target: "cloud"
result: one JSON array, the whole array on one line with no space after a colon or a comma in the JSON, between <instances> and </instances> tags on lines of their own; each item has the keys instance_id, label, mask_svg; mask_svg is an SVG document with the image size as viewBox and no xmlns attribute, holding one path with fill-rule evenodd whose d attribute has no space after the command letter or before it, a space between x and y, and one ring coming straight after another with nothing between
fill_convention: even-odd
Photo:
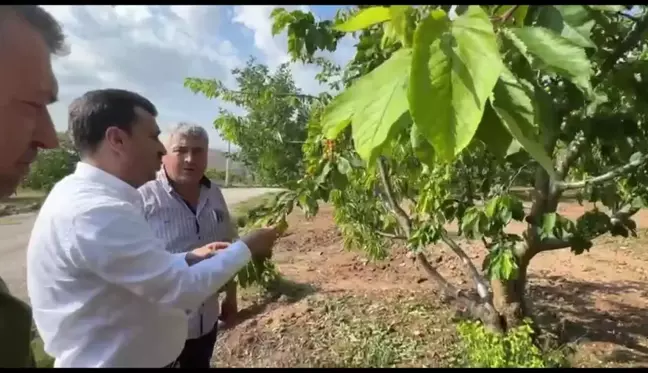
<instances>
[{"instance_id":1,"label":"cloud","mask_svg":"<svg viewBox=\"0 0 648 373\"><path fill-rule=\"evenodd\" d=\"M137 91L153 101L160 113L159 121L163 129L173 122L190 121L201 124L208 129L212 146L222 149L226 147L211 124L221 107L240 112L240 110L216 100L208 100L200 95L195 95L183 87L184 77L217 78L232 88L235 82L230 72L233 68L241 67L251 55L272 68L288 60L286 35L272 36L270 15L274 6L195 6L191 5L161 6L91 6L43 6L62 23L70 49L70 55L55 58L53 64L61 89L60 103L52 105L50 111L59 130L67 129L67 107L72 100L88 90L104 88L121 88ZM296 83L307 93L317 93L325 90L314 79L317 70L314 66L294 65L292 69ZM345 63L352 55L352 41L345 41L331 58ZM308 12L308 6L295 7Z\"/></svg>"}]
</instances>

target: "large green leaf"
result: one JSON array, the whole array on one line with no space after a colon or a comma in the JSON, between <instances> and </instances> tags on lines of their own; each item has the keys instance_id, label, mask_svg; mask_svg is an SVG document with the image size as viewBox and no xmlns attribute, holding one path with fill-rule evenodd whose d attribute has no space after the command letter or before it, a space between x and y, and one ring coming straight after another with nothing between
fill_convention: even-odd
<instances>
[{"instance_id":1,"label":"large green leaf","mask_svg":"<svg viewBox=\"0 0 648 373\"><path fill-rule=\"evenodd\" d=\"M365 160L370 160L374 151L388 139L391 127L407 110L407 93L406 89L411 61L411 49L401 49L395 53L385 62L368 74L358 79L353 85L338 96L328 105L322 117L321 125L325 136L330 139L335 138L349 123L353 123L353 138L357 152Z\"/></svg>"},{"instance_id":2,"label":"large green leaf","mask_svg":"<svg viewBox=\"0 0 648 373\"><path fill-rule=\"evenodd\" d=\"M374 151L388 139L392 127L408 109L407 94L407 80L409 76L412 55L410 49L401 49L393 54L387 61L362 78L355 84L356 88L355 92L360 96L352 118L352 129L354 143L356 150L362 159L370 161Z\"/></svg>"},{"instance_id":3,"label":"large green leaf","mask_svg":"<svg viewBox=\"0 0 648 373\"><path fill-rule=\"evenodd\" d=\"M534 106L530 94L530 89L514 76L509 70L505 68L502 73L493 91L492 104L493 108L511 134L537 162L553 176L555 175L552 159L546 153L542 145L537 141L535 129L533 125L534 121Z\"/></svg>"},{"instance_id":4,"label":"large green leaf","mask_svg":"<svg viewBox=\"0 0 648 373\"><path fill-rule=\"evenodd\" d=\"M391 15L389 8L381 6L379 6L363 9L350 19L345 22L334 27L336 30L344 32L352 32L361 30L369 27L375 24L381 23L391 19Z\"/></svg>"},{"instance_id":5,"label":"large green leaf","mask_svg":"<svg viewBox=\"0 0 648 373\"><path fill-rule=\"evenodd\" d=\"M537 57L542 63L544 68L550 71L561 75L569 79L584 92L590 96L592 90L590 79L592 73L591 64L583 48L576 45L569 40L544 27L525 27L513 30L516 36L523 42L527 49L527 51Z\"/></svg>"},{"instance_id":6,"label":"large green leaf","mask_svg":"<svg viewBox=\"0 0 648 373\"><path fill-rule=\"evenodd\" d=\"M485 104L496 82L502 67L501 58L492 25L487 14L478 6L470 6L465 12L451 23L443 11L435 11L419 25L415 33L409 92L410 111L416 125L424 136L430 141L441 158L445 160L450 160L465 148L474 136L482 117Z\"/></svg>"},{"instance_id":7,"label":"large green leaf","mask_svg":"<svg viewBox=\"0 0 648 373\"><path fill-rule=\"evenodd\" d=\"M595 22L587 8L581 5L557 5L555 6L546 6L539 9L538 20L538 25L549 29L578 46L586 48L597 48L590 38L590 34Z\"/></svg>"}]
</instances>

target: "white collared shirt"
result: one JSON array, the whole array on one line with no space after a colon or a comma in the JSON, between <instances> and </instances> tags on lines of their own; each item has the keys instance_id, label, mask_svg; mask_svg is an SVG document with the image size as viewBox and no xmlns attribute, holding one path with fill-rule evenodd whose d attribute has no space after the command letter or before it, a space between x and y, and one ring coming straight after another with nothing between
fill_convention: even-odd
<instances>
[{"instance_id":1,"label":"white collared shirt","mask_svg":"<svg viewBox=\"0 0 648 373\"><path fill-rule=\"evenodd\" d=\"M151 226L156 236L165 243L165 249L172 253L186 252L214 241L224 241L231 242L237 237L236 230L232 223L226 202L220 188L206 179L201 182L199 198L195 211L192 211L183 199L173 188L163 168L157 173L157 179L149 182L142 186L138 190L142 197L144 215ZM195 339L207 334L214 328L220 313L219 295L215 294L206 300L200 308L189 316L188 339Z\"/></svg>"},{"instance_id":2,"label":"white collared shirt","mask_svg":"<svg viewBox=\"0 0 648 373\"><path fill-rule=\"evenodd\" d=\"M57 183L42 206L33 228L27 251L27 285L35 322L47 353L55 358L55 367L163 367L178 357L187 337L187 312L195 311L208 297L212 295L249 261L250 253L246 245L239 240L215 256L189 267L184 258L185 253L171 254L164 250L164 243L156 237L143 216L140 196L136 189L116 177L85 163L79 163L75 172Z\"/></svg>"}]
</instances>

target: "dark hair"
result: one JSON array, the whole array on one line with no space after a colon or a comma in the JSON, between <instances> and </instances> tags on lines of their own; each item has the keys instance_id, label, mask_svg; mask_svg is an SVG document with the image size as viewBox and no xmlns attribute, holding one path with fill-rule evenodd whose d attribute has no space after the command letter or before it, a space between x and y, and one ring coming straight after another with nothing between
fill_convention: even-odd
<instances>
[{"instance_id":1,"label":"dark hair","mask_svg":"<svg viewBox=\"0 0 648 373\"><path fill-rule=\"evenodd\" d=\"M129 133L136 119L135 107L139 107L152 115L157 117L157 109L149 100L134 92L118 89L91 90L73 101L69 107L69 123L68 130L71 134L76 148L82 153L93 152L104 139L106 130L110 127L117 127Z\"/></svg>"},{"instance_id":2,"label":"dark hair","mask_svg":"<svg viewBox=\"0 0 648 373\"><path fill-rule=\"evenodd\" d=\"M0 8L0 21L10 15L14 15L26 22L38 32L43 38L52 54L62 55L67 53L68 49L65 43L65 37L63 33L61 25L57 22L55 18L44 9L36 5L2 5Z\"/></svg>"}]
</instances>

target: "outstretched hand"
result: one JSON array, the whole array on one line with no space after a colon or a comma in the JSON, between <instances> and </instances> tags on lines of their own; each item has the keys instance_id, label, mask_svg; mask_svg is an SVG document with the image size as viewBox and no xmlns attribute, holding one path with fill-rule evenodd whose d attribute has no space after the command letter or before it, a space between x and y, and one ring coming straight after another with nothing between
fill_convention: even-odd
<instances>
[{"instance_id":1,"label":"outstretched hand","mask_svg":"<svg viewBox=\"0 0 648 373\"><path fill-rule=\"evenodd\" d=\"M216 241L208 244L202 247L195 249L190 252L188 252L185 258L187 262L190 266L195 264L214 255L216 251L224 249L228 247L231 243L225 242Z\"/></svg>"}]
</instances>

